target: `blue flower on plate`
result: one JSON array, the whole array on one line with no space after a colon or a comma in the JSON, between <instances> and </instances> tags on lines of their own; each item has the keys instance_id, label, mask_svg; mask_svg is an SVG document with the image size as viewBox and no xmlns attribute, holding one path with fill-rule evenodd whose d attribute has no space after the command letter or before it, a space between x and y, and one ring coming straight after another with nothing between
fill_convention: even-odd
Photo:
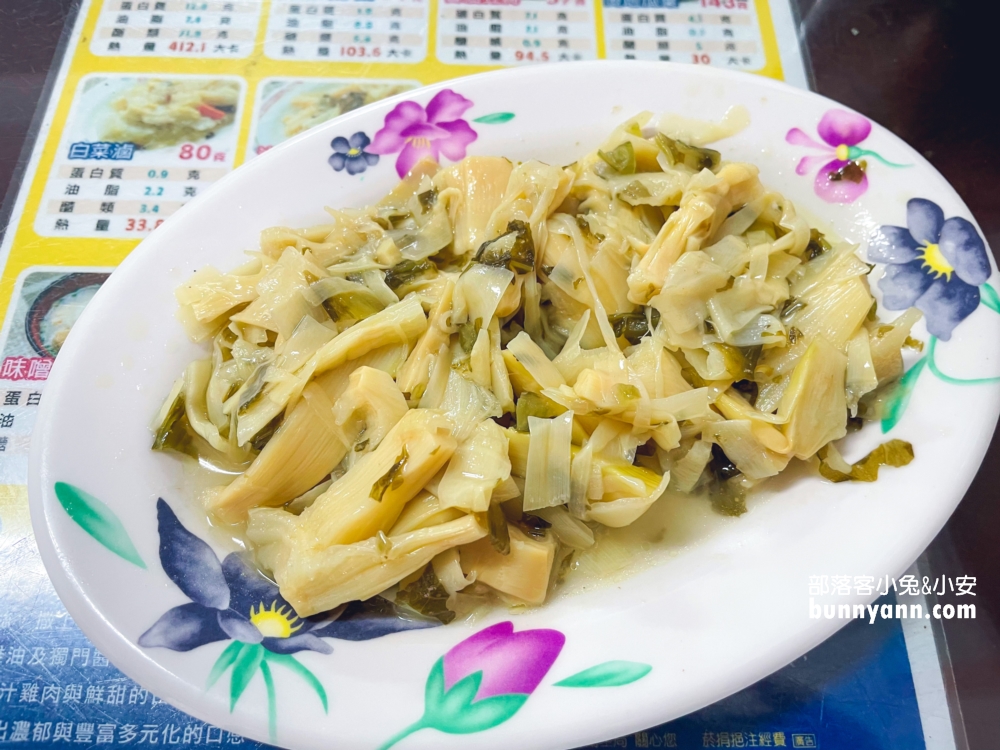
<instances>
[{"instance_id":1,"label":"blue flower on plate","mask_svg":"<svg viewBox=\"0 0 1000 750\"><path fill-rule=\"evenodd\" d=\"M979 286L988 280L991 270L985 244L974 226L966 219L959 217L945 219L943 210L934 202L920 197L907 202L907 227L881 226L873 235L868 252L869 261L888 264L878 284L883 293L883 305L890 310L902 310L915 306L925 314L928 331L937 338L948 341L955 327L975 310L980 302Z\"/></svg>"},{"instance_id":2,"label":"blue flower on plate","mask_svg":"<svg viewBox=\"0 0 1000 750\"><path fill-rule=\"evenodd\" d=\"M430 627L439 623L402 618L391 603L377 598L364 603L353 603L334 611L302 619L280 594L277 586L245 561L238 553L231 553L220 563L210 546L185 528L165 501L159 498L157 505L161 565L168 576L191 601L169 610L137 640L145 648L162 647L177 651L187 651L215 641L233 640L248 644L259 644L275 654L291 654L306 650L329 654L333 649L323 638L335 638L354 641L367 640L402 630Z\"/></svg>"},{"instance_id":3,"label":"blue flower on plate","mask_svg":"<svg viewBox=\"0 0 1000 750\"><path fill-rule=\"evenodd\" d=\"M346 169L348 174L353 175L362 173L370 166L375 166L379 160L379 155L364 151L372 143L364 132L356 132L348 138L338 136L331 141L331 146L334 152L327 160L336 172Z\"/></svg>"},{"instance_id":4,"label":"blue flower on plate","mask_svg":"<svg viewBox=\"0 0 1000 750\"><path fill-rule=\"evenodd\" d=\"M439 622L406 618L393 604L377 596L366 602L353 602L329 612L301 619L281 595L277 586L235 552L220 561L209 545L186 529L162 497L157 503L160 561L165 573L191 601L168 610L137 641L144 648L160 647L185 652L217 641L231 641L212 666L206 683L209 689L230 669L230 711L257 674L261 673L267 693L269 734L273 742L277 736L276 689L271 667L278 664L301 677L321 701L324 711L328 710L328 698L320 680L292 654L307 650L329 655L333 649L323 638L362 641L400 631L437 626Z\"/></svg>"}]
</instances>

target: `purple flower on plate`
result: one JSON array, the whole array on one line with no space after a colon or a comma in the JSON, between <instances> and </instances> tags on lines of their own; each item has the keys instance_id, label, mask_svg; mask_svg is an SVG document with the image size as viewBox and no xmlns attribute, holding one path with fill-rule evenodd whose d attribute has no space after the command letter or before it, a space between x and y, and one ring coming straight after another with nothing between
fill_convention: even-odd
<instances>
[{"instance_id":1,"label":"purple flower on plate","mask_svg":"<svg viewBox=\"0 0 1000 750\"><path fill-rule=\"evenodd\" d=\"M327 161L335 171L341 171L346 168L347 174L354 175L362 173L370 166L376 165L379 160L379 154L364 151L372 143L364 132L356 132L348 138L338 136L331 141L331 147L334 152Z\"/></svg>"},{"instance_id":2,"label":"purple flower on plate","mask_svg":"<svg viewBox=\"0 0 1000 750\"><path fill-rule=\"evenodd\" d=\"M444 89L434 96L425 108L417 102L410 100L399 103L386 117L383 128L376 132L369 151L373 154L388 154L399 153L396 163L396 171L402 178L422 159L438 161L442 155L453 162L465 158L467 146L477 139L477 134L462 116L474 103L451 89Z\"/></svg>"},{"instance_id":3,"label":"purple flower on plate","mask_svg":"<svg viewBox=\"0 0 1000 750\"><path fill-rule=\"evenodd\" d=\"M334 611L308 618L299 618L275 585L236 553L229 553L221 563L209 545L186 529L163 498L157 501L160 558L163 570L191 601L168 610L137 641L144 648L161 647L177 651L187 651L215 641L233 640L248 644L259 644L275 654L290 654L305 650L329 654L333 648L322 639L329 637L355 641L378 637L400 630L427 627L434 623L402 619L371 604L356 603Z\"/></svg>"},{"instance_id":4,"label":"purple flower on plate","mask_svg":"<svg viewBox=\"0 0 1000 750\"><path fill-rule=\"evenodd\" d=\"M786 135L786 141L791 144L816 149L826 152L822 155L802 157L796 168L796 174L805 175L819 167L814 185L815 193L829 203L852 203L865 193L868 187L867 163L862 157L873 157L887 166L896 167L909 166L890 163L877 153L858 146L871 134L872 124L861 115L839 109L830 109L822 117L817 127L817 131L823 143L818 142L799 128L791 128Z\"/></svg>"},{"instance_id":5,"label":"purple flower on plate","mask_svg":"<svg viewBox=\"0 0 1000 750\"><path fill-rule=\"evenodd\" d=\"M943 210L934 202L920 197L907 202L907 227L881 226L874 234L869 244L868 255L870 261L887 264L885 272L877 284L883 293L883 304L889 310L903 310L915 305L925 314L928 331L934 336L945 341L949 340L955 327L976 309L980 301L980 287L990 277L991 270L985 244L974 226L966 219L959 217L945 219Z\"/></svg>"}]
</instances>

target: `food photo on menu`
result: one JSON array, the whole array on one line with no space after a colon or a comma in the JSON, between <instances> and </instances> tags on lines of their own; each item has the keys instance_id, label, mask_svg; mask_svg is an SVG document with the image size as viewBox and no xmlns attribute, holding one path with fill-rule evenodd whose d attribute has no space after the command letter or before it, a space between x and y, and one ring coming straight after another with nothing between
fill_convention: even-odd
<instances>
[{"instance_id":1,"label":"food photo on menu","mask_svg":"<svg viewBox=\"0 0 1000 750\"><path fill-rule=\"evenodd\" d=\"M986 651L997 593L988 573L1000 390L1000 286L995 255L997 208L971 189L954 138L835 83L846 43L879 60L871 78L888 91L890 21L844 3L851 25L825 36L809 24L835 24L826 10L795 0L588 0L499 2L404 0L87 0L59 16L64 34L48 42L50 77L5 203L0 297L0 745L23 747L150 745L310 748L782 748L957 750L982 747L1000 670ZM971 141L988 154L985 116L961 110ZM978 52L941 61L958 77ZM58 2L11 0L53 13ZM26 64L0 54L0 70ZM914 10L951 19L949 9Z\"/></svg>"}]
</instances>

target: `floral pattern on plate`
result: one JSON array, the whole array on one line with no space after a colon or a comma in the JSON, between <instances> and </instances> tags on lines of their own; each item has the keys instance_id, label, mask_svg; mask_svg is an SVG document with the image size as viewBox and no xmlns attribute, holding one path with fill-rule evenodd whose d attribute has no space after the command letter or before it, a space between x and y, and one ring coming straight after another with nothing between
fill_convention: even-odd
<instances>
[{"instance_id":1,"label":"floral pattern on plate","mask_svg":"<svg viewBox=\"0 0 1000 750\"><path fill-rule=\"evenodd\" d=\"M786 141L791 144L819 150L825 154L803 157L795 168L798 175L807 175L819 165L819 169L814 182L814 190L819 197L830 203L852 203L863 195L868 189L867 163L862 157L872 157L887 166L898 168L909 166L889 162L876 152L858 146L870 136L872 127L870 121L860 115L840 109L830 109L822 117L817 126L817 132L823 143L818 142L798 127L789 130L786 135Z\"/></svg>"},{"instance_id":2,"label":"floral pattern on plate","mask_svg":"<svg viewBox=\"0 0 1000 750\"><path fill-rule=\"evenodd\" d=\"M270 667L278 664L301 676L318 696L326 713L329 704L324 687L311 671L291 655L306 650L329 655L334 649L324 638L363 641L403 630L431 627L440 623L405 618L390 603L355 603L313 617L299 618L273 583L233 552L220 561L210 546L186 529L163 498L157 501L160 561L165 573L191 601L166 611L137 641L144 648L162 647L176 651L189 651L214 642L232 640L213 665L208 680L209 688L231 667L230 708L231 711L258 671L262 674L268 698L271 740L277 737L277 719L274 682Z\"/></svg>"},{"instance_id":3,"label":"floral pattern on plate","mask_svg":"<svg viewBox=\"0 0 1000 750\"><path fill-rule=\"evenodd\" d=\"M881 226L868 245L869 261L886 264L885 272L878 284L883 293L883 305L890 310L904 310L914 305L925 314L929 332L941 340L948 341L955 327L978 307L980 300L979 287L989 278L991 271L985 244L973 225L962 217L952 217L945 220L944 213L936 203L922 198L914 198L907 203L907 227Z\"/></svg>"},{"instance_id":4,"label":"floral pattern on plate","mask_svg":"<svg viewBox=\"0 0 1000 750\"><path fill-rule=\"evenodd\" d=\"M566 638L561 631L550 629L514 630L513 623L506 621L488 627L461 641L435 663L427 680L425 691L425 710L421 718L388 740L379 750L387 750L407 736L424 728L432 728L451 734L465 734L487 730L512 718L540 685L562 651ZM649 665L634 662L614 661L598 665L556 683L560 687L611 687L625 685L640 679L652 670Z\"/></svg>"},{"instance_id":5,"label":"floral pattern on plate","mask_svg":"<svg viewBox=\"0 0 1000 750\"><path fill-rule=\"evenodd\" d=\"M872 262L886 265L877 287L883 292L883 305L890 310L905 310L914 306L923 312L930 337L927 354L912 365L900 380L888 402L882 424L883 433L889 431L902 417L920 373L926 367L942 381L957 385L977 385L1000 382L1000 377L961 379L944 374L938 367L935 356L938 341L949 341L955 328L978 308L981 303L1000 314L1000 294L987 282L992 272L985 243L972 223L963 217L946 218L939 205L925 198L913 198L906 203L906 227L882 225L873 234L868 245L868 259Z\"/></svg>"},{"instance_id":6,"label":"floral pattern on plate","mask_svg":"<svg viewBox=\"0 0 1000 750\"><path fill-rule=\"evenodd\" d=\"M346 170L348 174L353 175L363 173L368 167L376 165L379 161L379 155L365 150L372 142L365 133L359 131L346 138L337 135L330 143L333 153L328 160L331 167L336 171Z\"/></svg>"},{"instance_id":7,"label":"floral pattern on plate","mask_svg":"<svg viewBox=\"0 0 1000 750\"><path fill-rule=\"evenodd\" d=\"M330 143L334 152L329 158L330 165L337 171L345 170L352 175L359 174L378 163L380 155L398 154L395 165L398 176L402 178L420 161L426 159L439 162L443 157L453 162L465 158L468 146L477 139L478 134L463 116L475 103L451 89L444 89L436 94L426 106L412 100L401 101L387 114L382 128L377 131L371 141L363 132L354 133L349 139L339 136ZM514 118L513 112L497 112L474 119L473 122L484 124L502 124Z\"/></svg>"}]
</instances>

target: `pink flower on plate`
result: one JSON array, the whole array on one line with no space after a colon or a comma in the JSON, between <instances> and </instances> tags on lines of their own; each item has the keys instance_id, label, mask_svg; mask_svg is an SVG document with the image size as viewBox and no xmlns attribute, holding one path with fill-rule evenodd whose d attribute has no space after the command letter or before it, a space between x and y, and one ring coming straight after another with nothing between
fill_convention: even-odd
<instances>
[{"instance_id":1,"label":"pink flower on plate","mask_svg":"<svg viewBox=\"0 0 1000 750\"><path fill-rule=\"evenodd\" d=\"M487 628L456 645L443 657L444 685L446 692L463 679L477 672L482 672L482 680L475 695L475 701L499 695L512 694L530 695L536 689L558 656L565 641L564 635L557 630L539 629L514 632L512 623L508 621Z\"/></svg>"},{"instance_id":2,"label":"pink flower on plate","mask_svg":"<svg viewBox=\"0 0 1000 750\"><path fill-rule=\"evenodd\" d=\"M871 134L872 124L861 115L839 109L830 109L822 117L817 127L817 131L823 143L818 142L799 128L791 128L786 135L786 141L791 144L821 150L825 154L803 157L795 168L798 175L806 175L820 165L814 184L815 193L829 203L852 203L864 194L868 188L867 161L861 157L871 157L888 166L896 168L910 166L891 163L877 153L858 146Z\"/></svg>"},{"instance_id":3,"label":"pink flower on plate","mask_svg":"<svg viewBox=\"0 0 1000 750\"><path fill-rule=\"evenodd\" d=\"M454 162L465 158L467 146L476 140L477 134L462 116L474 103L451 89L444 89L434 96L425 108L415 101L404 101L399 104L387 115L383 128L376 133L368 152L381 155L399 153L396 163L396 171L402 178L422 159L440 160L441 155Z\"/></svg>"},{"instance_id":4,"label":"pink flower on plate","mask_svg":"<svg viewBox=\"0 0 1000 750\"><path fill-rule=\"evenodd\" d=\"M426 683L424 716L380 746L380 750L387 750L408 735L425 728L433 728L449 734L467 734L486 730L508 720L520 709L543 680L562 650L565 640L563 633L550 629L537 629L514 632L513 623L506 621L486 628L460 642L435 663Z\"/></svg>"},{"instance_id":5,"label":"pink flower on plate","mask_svg":"<svg viewBox=\"0 0 1000 750\"><path fill-rule=\"evenodd\" d=\"M378 750L388 750L414 732L430 728L450 734L469 734L490 729L513 717L540 685L562 651L566 638L562 632L552 629L532 629L514 632L513 622L505 621L488 627L466 638L452 648L433 665L425 686L425 709L422 717L386 741ZM641 679L651 671L651 665L636 662L616 660L598 664L555 683L558 688L601 688L627 685ZM486 117L507 119L507 112Z\"/></svg>"}]
</instances>

